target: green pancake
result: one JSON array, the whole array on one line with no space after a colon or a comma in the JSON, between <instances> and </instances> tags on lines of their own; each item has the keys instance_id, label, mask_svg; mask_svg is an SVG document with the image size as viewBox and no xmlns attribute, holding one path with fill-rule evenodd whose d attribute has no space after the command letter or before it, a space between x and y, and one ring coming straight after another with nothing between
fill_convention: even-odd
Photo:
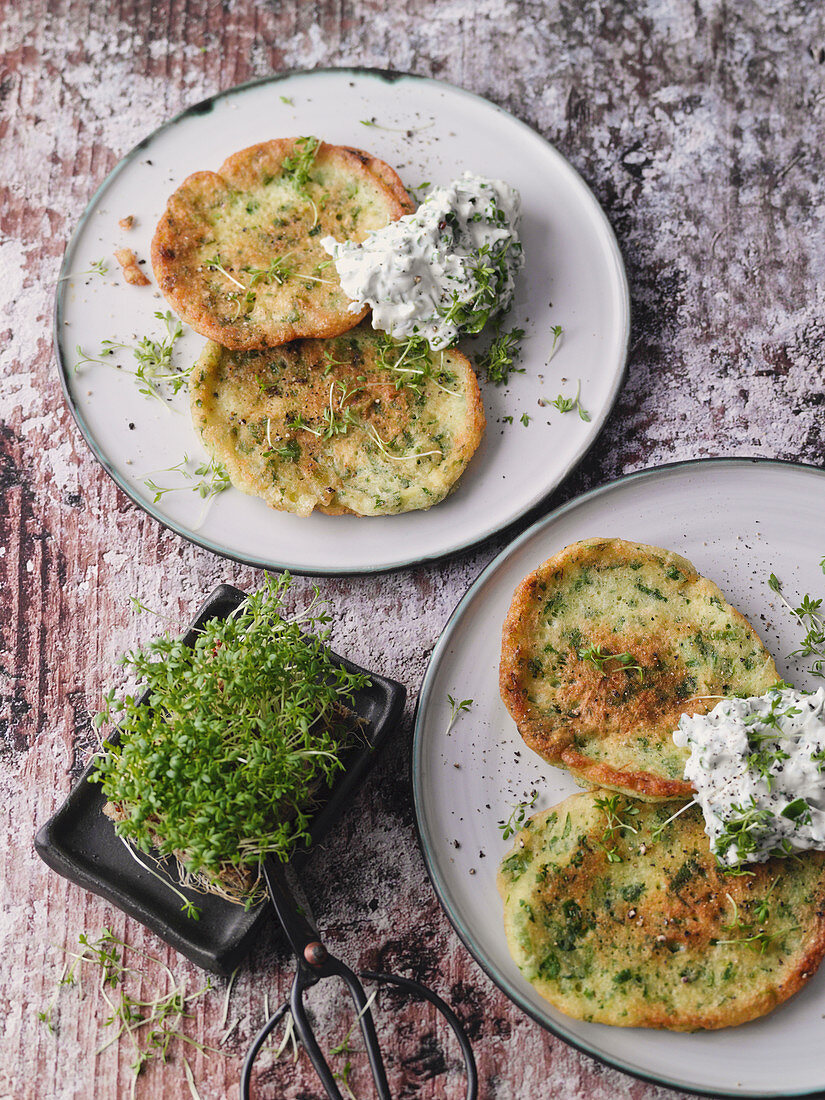
<instances>
[{"instance_id":1,"label":"green pancake","mask_svg":"<svg viewBox=\"0 0 825 1100\"><path fill-rule=\"evenodd\" d=\"M603 790L578 794L530 819L501 865L498 878L509 950L524 977L555 1007L574 1018L613 1025L689 1031L737 1025L766 1014L797 991L814 974L825 952L825 853L806 852L794 858L750 865L747 876L723 875L710 851L699 808L693 807L657 832L673 811L671 805L645 803Z\"/></svg>"},{"instance_id":2,"label":"green pancake","mask_svg":"<svg viewBox=\"0 0 825 1100\"><path fill-rule=\"evenodd\" d=\"M500 680L501 695L525 742L548 762L569 769L578 780L655 800L692 797L692 787L682 779L688 752L675 746L671 737L683 713L706 713L725 695L761 695L780 679L775 664L750 623L728 603L715 583L700 576L690 562L671 551L618 539L592 538L570 545L529 574L517 589L503 628Z\"/></svg>"},{"instance_id":3,"label":"green pancake","mask_svg":"<svg viewBox=\"0 0 825 1100\"><path fill-rule=\"evenodd\" d=\"M191 373L190 400L194 424L212 458L223 463L234 486L278 509L306 516L316 509L329 514L388 515L432 507L451 492L477 447L486 424L477 381L468 359L457 351L426 353L425 358L400 360L404 352L366 324L334 340L304 340L261 352L234 352L209 343Z\"/></svg>"}]
</instances>

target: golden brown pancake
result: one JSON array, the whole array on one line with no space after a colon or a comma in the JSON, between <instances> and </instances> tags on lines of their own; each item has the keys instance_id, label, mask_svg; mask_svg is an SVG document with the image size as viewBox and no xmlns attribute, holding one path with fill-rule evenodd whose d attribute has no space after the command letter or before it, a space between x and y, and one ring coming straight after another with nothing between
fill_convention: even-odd
<instances>
[{"instance_id":1,"label":"golden brown pancake","mask_svg":"<svg viewBox=\"0 0 825 1100\"><path fill-rule=\"evenodd\" d=\"M711 854L699 807L693 807L658 831L673 810L671 805L639 802L600 790L575 795L530 819L501 866L498 878L509 949L524 977L556 1008L578 1019L614 1025L688 1031L733 1026L762 1016L790 997L814 974L825 953L825 853L811 852L749 866L750 875L723 875Z\"/></svg>"},{"instance_id":2,"label":"golden brown pancake","mask_svg":"<svg viewBox=\"0 0 825 1100\"><path fill-rule=\"evenodd\" d=\"M361 150L319 142L314 138L287 138L255 145L230 156L217 172L201 171L189 176L170 198L153 240L152 261L158 285L174 309L197 331L227 348L261 349L303 337L329 337L351 329L368 313L366 308L352 313L330 257L319 244L325 236L361 243L371 229L379 229L413 208L398 176L389 166Z\"/></svg>"},{"instance_id":3,"label":"golden brown pancake","mask_svg":"<svg viewBox=\"0 0 825 1100\"><path fill-rule=\"evenodd\" d=\"M517 588L503 628L500 685L502 697L525 742L549 763L569 769L579 781L652 799L690 798L693 788L682 779L688 751L675 746L671 737L682 713L706 713L725 695L761 695L780 679L775 664L751 625L726 600L715 583L699 575L689 561L671 551L616 539L590 539L570 545L530 574Z\"/></svg>"},{"instance_id":4,"label":"golden brown pancake","mask_svg":"<svg viewBox=\"0 0 825 1100\"><path fill-rule=\"evenodd\" d=\"M272 507L306 516L316 509L330 514L385 515L432 507L452 491L481 440L485 423L477 380L468 359L457 351L423 353L420 359L402 358L406 353L367 323L333 340L305 340L258 352L236 352L209 343L193 370L189 386L193 422L211 456L225 465L233 486L261 498Z\"/></svg>"}]
</instances>

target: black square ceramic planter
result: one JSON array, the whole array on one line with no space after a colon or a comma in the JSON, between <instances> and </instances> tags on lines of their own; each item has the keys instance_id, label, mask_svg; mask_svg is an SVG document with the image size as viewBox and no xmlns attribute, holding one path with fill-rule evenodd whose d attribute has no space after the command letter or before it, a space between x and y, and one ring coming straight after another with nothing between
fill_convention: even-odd
<instances>
[{"instance_id":1,"label":"black square ceramic planter","mask_svg":"<svg viewBox=\"0 0 825 1100\"><path fill-rule=\"evenodd\" d=\"M90 782L91 763L56 814L37 832L35 850L50 867L69 880L113 902L199 966L228 975L246 955L272 911L267 901L247 911L212 894L202 894L182 888L173 859L152 867L155 872L193 900L200 911L200 919L195 921L181 912L181 904L168 885L137 863L117 835L112 821L101 811L106 800L99 785ZM351 707L364 722L365 745L351 750L332 788L321 798L310 829L312 844L294 855L290 865L298 870L312 853L312 849L352 801L355 791L374 761L378 750L400 721L406 696L405 687L332 654L334 660L349 671L369 674L370 684L357 692ZM208 596L183 637L190 646L203 625L210 619L227 617L243 600L246 594L229 585L220 585Z\"/></svg>"}]
</instances>

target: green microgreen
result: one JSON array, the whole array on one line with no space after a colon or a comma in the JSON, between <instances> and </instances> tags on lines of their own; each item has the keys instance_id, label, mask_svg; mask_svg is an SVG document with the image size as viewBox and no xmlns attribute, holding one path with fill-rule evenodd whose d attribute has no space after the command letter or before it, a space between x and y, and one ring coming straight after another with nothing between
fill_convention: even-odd
<instances>
[{"instance_id":1,"label":"green microgreen","mask_svg":"<svg viewBox=\"0 0 825 1100\"><path fill-rule=\"evenodd\" d=\"M352 1067L351 1055L355 1052L350 1044L350 1040L355 1029L365 1015L369 1013L377 995L377 990L374 990L367 999L364 1006L358 1013L342 1041L330 1050L330 1056L341 1056L345 1058L344 1064L339 1071L334 1072L333 1077L344 1085L347 1095L352 1100L357 1100L350 1086Z\"/></svg>"},{"instance_id":2,"label":"green microgreen","mask_svg":"<svg viewBox=\"0 0 825 1100\"><path fill-rule=\"evenodd\" d=\"M328 1052L330 1057L343 1057L345 1061L341 1067L333 1072L333 1078L342 1084L350 1100L357 1100L350 1086L353 1067L351 1056L359 1052L350 1044L353 1033L363 1017L371 1010L377 996L377 989L368 997L363 1008L358 1013L341 1041ZM291 1011L287 1011L284 1020L284 1032L279 1044L273 1053L273 1060L277 1062L291 1043L293 1064L298 1062L299 1048L295 1028L294 1018ZM264 1014L267 1020L270 1016L268 997L264 998Z\"/></svg>"},{"instance_id":3,"label":"green microgreen","mask_svg":"<svg viewBox=\"0 0 825 1100\"><path fill-rule=\"evenodd\" d=\"M280 446L271 448L273 453L284 460L292 462L298 462L301 454L301 449L300 445L296 439L290 439Z\"/></svg>"},{"instance_id":4,"label":"green microgreen","mask_svg":"<svg viewBox=\"0 0 825 1100\"><path fill-rule=\"evenodd\" d=\"M722 926L726 932L740 931L741 935L724 939L710 941L714 946L735 945L746 945L764 954L770 946L791 932L798 930L798 925L769 933L764 926L770 918L770 905L771 895L779 881L778 876L763 897L754 902L751 908L757 924L755 925L741 916L736 902L730 894L725 894L733 909L732 920Z\"/></svg>"},{"instance_id":5,"label":"green microgreen","mask_svg":"<svg viewBox=\"0 0 825 1100\"><path fill-rule=\"evenodd\" d=\"M580 660L588 661L603 674L610 675L615 671L637 672L641 681L644 677L644 670L630 653L611 653L600 645L592 644L577 650L577 655ZM605 666L612 662L617 662L618 666L606 670Z\"/></svg>"},{"instance_id":6,"label":"green microgreen","mask_svg":"<svg viewBox=\"0 0 825 1100\"><path fill-rule=\"evenodd\" d=\"M516 361L521 351L521 343L525 334L524 330L520 328L515 328L510 331L496 336L492 342L488 350L479 360L479 368L484 370L487 381L498 386L508 383L511 373L524 373L524 368L515 366Z\"/></svg>"},{"instance_id":7,"label":"green microgreen","mask_svg":"<svg viewBox=\"0 0 825 1100\"><path fill-rule=\"evenodd\" d=\"M328 376L334 366L347 367L348 365L346 361L336 359L332 351L326 350L323 355L324 365L323 374Z\"/></svg>"},{"instance_id":8,"label":"green microgreen","mask_svg":"<svg viewBox=\"0 0 825 1100\"><path fill-rule=\"evenodd\" d=\"M165 616L149 607L139 598L135 596L130 596L128 597L131 608L139 615L145 613L147 613L159 618L164 618Z\"/></svg>"},{"instance_id":9,"label":"green microgreen","mask_svg":"<svg viewBox=\"0 0 825 1100\"><path fill-rule=\"evenodd\" d=\"M737 944L743 944L759 950L760 954L764 954L771 945L789 933L798 930L799 926L797 925L770 934L766 930L761 929L746 936L725 940L716 940L714 945Z\"/></svg>"},{"instance_id":10,"label":"green microgreen","mask_svg":"<svg viewBox=\"0 0 825 1100\"><path fill-rule=\"evenodd\" d=\"M547 361L548 365L558 349L559 343L563 335L563 329L561 325L555 325L550 328L550 332L553 336L553 341Z\"/></svg>"},{"instance_id":11,"label":"green microgreen","mask_svg":"<svg viewBox=\"0 0 825 1100\"><path fill-rule=\"evenodd\" d=\"M507 840L521 830L530 809L534 807L538 796L538 790L532 790L530 799L514 804L510 816L504 821L499 822L498 826L502 833L503 840Z\"/></svg>"},{"instance_id":12,"label":"green microgreen","mask_svg":"<svg viewBox=\"0 0 825 1100\"><path fill-rule=\"evenodd\" d=\"M163 884L167 890L176 896L181 902L181 910L187 918L196 921L200 920L201 910L184 893L172 884L166 876L160 874L139 857L132 845L127 839L121 837L122 842L132 858L146 871Z\"/></svg>"},{"instance_id":13,"label":"green microgreen","mask_svg":"<svg viewBox=\"0 0 825 1100\"><path fill-rule=\"evenodd\" d=\"M173 1048L185 1044L203 1053L219 1053L187 1035L182 1029L194 1003L211 990L211 982L189 993L185 979L179 982L169 967L159 959L115 936L107 927L99 936L93 937L86 933L79 934L78 951L65 951L72 961L70 966L64 967L49 1008L37 1015L52 1031L51 1020L52 1007L63 986L76 986L82 995L81 973L87 967L98 972L98 989L111 1014L104 1021L104 1027L111 1030L94 1054L98 1055L125 1036L133 1049L131 1096L135 1095L137 1078L147 1063L157 1059L165 1064ZM167 985L167 991L152 996L151 986L157 974ZM151 965L127 966L124 961L126 951ZM192 1095L197 1095L191 1070L186 1076Z\"/></svg>"},{"instance_id":14,"label":"green microgreen","mask_svg":"<svg viewBox=\"0 0 825 1100\"><path fill-rule=\"evenodd\" d=\"M779 881L779 876L772 883L764 897L758 900L754 905L753 910L755 918L760 924L764 924L769 920L770 914L770 898Z\"/></svg>"},{"instance_id":15,"label":"green microgreen","mask_svg":"<svg viewBox=\"0 0 825 1100\"><path fill-rule=\"evenodd\" d=\"M120 743L105 742L93 774L108 799L128 815L115 827L119 834L143 851L176 856L187 871L234 900L251 901L250 883L266 853L286 861L295 849L308 843L313 800L343 767L342 756L358 740L358 726L346 708L368 679L335 665L326 646L330 617L319 605L319 593L300 616L285 618L284 599L292 580L285 574L269 578L228 619L207 621L191 648L178 639L162 635L142 651L126 653L120 663L149 689L148 705L141 706L135 693L118 700L109 691L96 724L116 722L121 732Z\"/></svg>"},{"instance_id":16,"label":"green microgreen","mask_svg":"<svg viewBox=\"0 0 825 1100\"><path fill-rule=\"evenodd\" d=\"M823 598L815 599L806 594L801 600L798 606L794 607L784 595L781 583L775 574L771 573L768 582L771 589L778 594L784 605L794 616L805 632L799 648L790 653L788 657L813 658L813 662L807 671L814 676L825 678L825 617L822 610ZM825 557L820 565L825 573Z\"/></svg>"},{"instance_id":17,"label":"green microgreen","mask_svg":"<svg viewBox=\"0 0 825 1100\"><path fill-rule=\"evenodd\" d=\"M559 411L564 414L576 409L581 419L586 422L591 421L591 414L582 406L580 398L581 388L581 380L578 380L577 389L574 397L570 398L559 394L555 400L549 403Z\"/></svg>"},{"instance_id":18,"label":"green microgreen","mask_svg":"<svg viewBox=\"0 0 825 1100\"><path fill-rule=\"evenodd\" d=\"M443 450L436 448L425 452L417 451L407 451L399 455L392 454L389 449L390 442L383 440L374 425L370 424L366 424L365 426L368 433L387 459L394 461L406 461L413 458L419 458L438 455L443 455Z\"/></svg>"},{"instance_id":19,"label":"green microgreen","mask_svg":"<svg viewBox=\"0 0 825 1100\"><path fill-rule=\"evenodd\" d=\"M450 307L443 316L447 322L456 326L459 335L472 335L480 333L491 317L499 311L499 304L504 297L511 280L510 259L508 255L511 248L520 254L521 244L507 240L481 246L469 270L474 282L474 288L468 300L462 300L455 293Z\"/></svg>"},{"instance_id":20,"label":"green microgreen","mask_svg":"<svg viewBox=\"0 0 825 1100\"><path fill-rule=\"evenodd\" d=\"M76 273L70 273L61 277L58 282L73 278L80 278L88 275L104 277L108 272L109 268L106 260L102 258L96 261L92 261L89 268L83 271Z\"/></svg>"},{"instance_id":21,"label":"green microgreen","mask_svg":"<svg viewBox=\"0 0 825 1100\"><path fill-rule=\"evenodd\" d=\"M668 825L679 816L693 806L698 804L697 800L693 799L684 805L665 820L651 830L651 838L656 841Z\"/></svg>"},{"instance_id":22,"label":"green microgreen","mask_svg":"<svg viewBox=\"0 0 825 1100\"><path fill-rule=\"evenodd\" d=\"M594 799L594 805L604 813L606 820L605 828L600 840L596 840L595 844L605 852L607 860L611 863L622 862L622 858L618 851L617 842L621 833L625 831L637 834L638 830L629 823L625 818L638 816L639 808L631 802L616 793L607 795Z\"/></svg>"},{"instance_id":23,"label":"green microgreen","mask_svg":"<svg viewBox=\"0 0 825 1100\"><path fill-rule=\"evenodd\" d=\"M282 95L279 98L281 102L287 105L293 106L294 102L292 98Z\"/></svg>"},{"instance_id":24,"label":"green microgreen","mask_svg":"<svg viewBox=\"0 0 825 1100\"><path fill-rule=\"evenodd\" d=\"M75 349L78 359L73 368L74 372L77 373L81 367L88 363L92 363L101 365L105 365L102 359L87 355L80 344L77 344Z\"/></svg>"},{"instance_id":25,"label":"green microgreen","mask_svg":"<svg viewBox=\"0 0 825 1100\"><path fill-rule=\"evenodd\" d=\"M236 286L242 290L247 291L247 286L228 271L219 253L211 259L204 262L203 266L209 270L214 271L222 275Z\"/></svg>"},{"instance_id":26,"label":"green microgreen","mask_svg":"<svg viewBox=\"0 0 825 1100\"><path fill-rule=\"evenodd\" d=\"M474 702L473 698L457 701L452 695L448 694L447 699L450 709L450 715L448 725L444 734L449 734L458 718L461 714L469 711Z\"/></svg>"},{"instance_id":27,"label":"green microgreen","mask_svg":"<svg viewBox=\"0 0 825 1100\"><path fill-rule=\"evenodd\" d=\"M424 197L423 193L432 187L432 183L429 181L424 181L418 185L407 187L407 191L415 203L420 205L421 202L424 201Z\"/></svg>"},{"instance_id":28,"label":"green microgreen","mask_svg":"<svg viewBox=\"0 0 825 1100\"><path fill-rule=\"evenodd\" d=\"M425 382L430 381L443 391L455 397L461 396L457 392L446 387L439 381L439 377L444 377L443 365L444 353L439 357L441 370L437 372L433 362L433 354L427 341L420 337L413 336L399 342L386 332L377 347L376 357L377 365L381 368L394 373L396 377L395 386L397 390L408 389L416 394L421 392Z\"/></svg>"},{"instance_id":29,"label":"green microgreen","mask_svg":"<svg viewBox=\"0 0 825 1100\"><path fill-rule=\"evenodd\" d=\"M531 419L527 413L523 413L521 417L520 416L520 421L523 426L528 426Z\"/></svg>"},{"instance_id":30,"label":"green microgreen","mask_svg":"<svg viewBox=\"0 0 825 1100\"><path fill-rule=\"evenodd\" d=\"M723 827L713 846L717 860L734 870L740 869L743 864L749 862L749 857L759 849L761 841L765 834L770 831L773 815L769 809L759 809L755 797L751 796L750 803L732 804L724 822ZM724 858L732 848L735 853L735 859L729 862Z\"/></svg>"},{"instance_id":31,"label":"green microgreen","mask_svg":"<svg viewBox=\"0 0 825 1100\"><path fill-rule=\"evenodd\" d=\"M389 132L404 133L409 135L427 130L435 124L434 120L424 125L417 127L392 127L381 124L374 118L362 119L358 122L363 126L369 128L377 128ZM429 184L422 184L421 186L429 186Z\"/></svg>"},{"instance_id":32,"label":"green microgreen","mask_svg":"<svg viewBox=\"0 0 825 1100\"><path fill-rule=\"evenodd\" d=\"M244 266L243 271L251 276L249 283L249 289L253 288L259 281L274 282L281 285L294 274L294 269L288 266L286 262L292 253L287 253L274 259L267 268L256 268L249 266Z\"/></svg>"},{"instance_id":33,"label":"green microgreen","mask_svg":"<svg viewBox=\"0 0 825 1100\"><path fill-rule=\"evenodd\" d=\"M293 154L285 158L282 165L283 174L289 177L297 192L303 197L309 200L309 196L306 190L307 184L310 180L310 172L314 163L320 143L318 138L311 136L305 136L296 140Z\"/></svg>"},{"instance_id":34,"label":"green microgreen","mask_svg":"<svg viewBox=\"0 0 825 1100\"><path fill-rule=\"evenodd\" d=\"M752 714L744 719L750 751L747 760L748 767L765 781L767 787L770 792L774 776L774 766L789 758L789 754L779 747L779 740L782 736L781 719L789 719L802 713L800 708L791 705L779 710L782 700L779 690L773 688L770 694L771 704L768 714Z\"/></svg>"},{"instance_id":35,"label":"green microgreen","mask_svg":"<svg viewBox=\"0 0 825 1100\"><path fill-rule=\"evenodd\" d=\"M231 480L225 466L215 458L195 466L194 471L190 472L189 467L191 460L185 453L181 462L165 469L163 473L178 473L193 484L163 487L158 485L152 478L143 478L144 483L149 490L154 493L153 503L158 503L165 494L189 489L195 492L204 500L209 500L231 487Z\"/></svg>"},{"instance_id":36,"label":"green microgreen","mask_svg":"<svg viewBox=\"0 0 825 1100\"><path fill-rule=\"evenodd\" d=\"M172 355L174 346L183 334L181 322L170 312L154 311L154 317L163 323L165 334L156 339L145 335L134 345L108 339L101 342L100 359L92 360L87 357L84 361L102 362L104 356L110 359L119 351L130 350L137 363L136 369L120 368L133 375L139 386L139 392L145 396L157 399L168 408L161 387L168 385L174 395L188 384L192 368L182 369L173 364Z\"/></svg>"},{"instance_id":37,"label":"green microgreen","mask_svg":"<svg viewBox=\"0 0 825 1100\"><path fill-rule=\"evenodd\" d=\"M345 434L349 431L350 427L357 425L359 420L353 408L345 403L363 392L361 386L349 385L345 380L336 380L330 384L329 401L325 409L322 423L321 438L328 441L338 435ZM334 406L336 393L338 397L338 407Z\"/></svg>"}]
</instances>

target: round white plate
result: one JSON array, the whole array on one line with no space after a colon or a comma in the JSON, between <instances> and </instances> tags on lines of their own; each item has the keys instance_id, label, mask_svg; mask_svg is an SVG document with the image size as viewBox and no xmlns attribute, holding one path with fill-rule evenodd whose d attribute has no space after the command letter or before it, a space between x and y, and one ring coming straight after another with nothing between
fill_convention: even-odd
<instances>
[{"instance_id":1,"label":"round white plate","mask_svg":"<svg viewBox=\"0 0 825 1100\"><path fill-rule=\"evenodd\" d=\"M508 953L495 877L500 859L510 848L497 825L532 788L539 791L536 810L550 807L578 789L566 773L547 764L524 745L498 694L501 627L517 584L540 563L570 543L586 537L618 537L668 548L688 557L701 573L716 581L733 604L755 625L785 678L806 689L817 685L788 655L797 646L801 633L766 582L775 571L791 600L807 592L816 597L825 595L825 578L819 564L825 552L825 470L759 460L735 459L684 463L637 473L581 496L540 521L503 551L478 578L453 614L433 654L420 695L414 740L413 775L416 816L429 873L444 907L464 943L499 987L541 1024L583 1050L629 1072L671 1086L719 1095L771 1097L808 1094L825 1088L825 1065L821 1052L825 1013L825 967L787 1004L754 1023L732 1029L688 1035L587 1024L565 1016L546 1003L521 976ZM446 735L450 712L447 695L474 703Z\"/></svg>"},{"instance_id":2,"label":"round white plate","mask_svg":"<svg viewBox=\"0 0 825 1100\"><path fill-rule=\"evenodd\" d=\"M573 168L536 132L489 102L451 86L422 78L360 70L321 70L278 77L234 88L190 109L148 137L122 160L93 198L66 251L57 298L56 344L67 400L93 452L123 491L157 520L207 549L257 566L317 574L369 572L430 560L477 543L515 520L557 486L592 445L617 396L623 378L629 323L628 293L623 264L613 233L595 198ZM153 312L169 308L154 287L126 286L111 252L124 245L148 261L152 234L172 191L194 170L215 169L235 150L274 137L307 134L367 149L397 168L406 184L446 183L466 170L508 180L523 194L525 267L518 278L516 304L506 324L526 329L521 374L505 389L483 386L488 432L454 495L430 511L378 518L295 516L273 511L262 502L231 488L212 500L208 509L191 488L166 494L155 505L145 477L164 487L188 484L183 477L164 472L188 455L200 462L205 456L191 426L185 390L168 406L140 394L133 378L109 365L87 364L76 371L77 347L95 357L104 339L128 343L163 331ZM590 423L537 402L575 393L578 379ZM197 356L204 340L189 330L175 349L175 361L188 366ZM102 255L110 262L107 277L81 275ZM116 223L127 214L136 217L135 229L124 233ZM554 325L565 332L550 363ZM128 350L113 360L126 368L135 365Z\"/></svg>"}]
</instances>

